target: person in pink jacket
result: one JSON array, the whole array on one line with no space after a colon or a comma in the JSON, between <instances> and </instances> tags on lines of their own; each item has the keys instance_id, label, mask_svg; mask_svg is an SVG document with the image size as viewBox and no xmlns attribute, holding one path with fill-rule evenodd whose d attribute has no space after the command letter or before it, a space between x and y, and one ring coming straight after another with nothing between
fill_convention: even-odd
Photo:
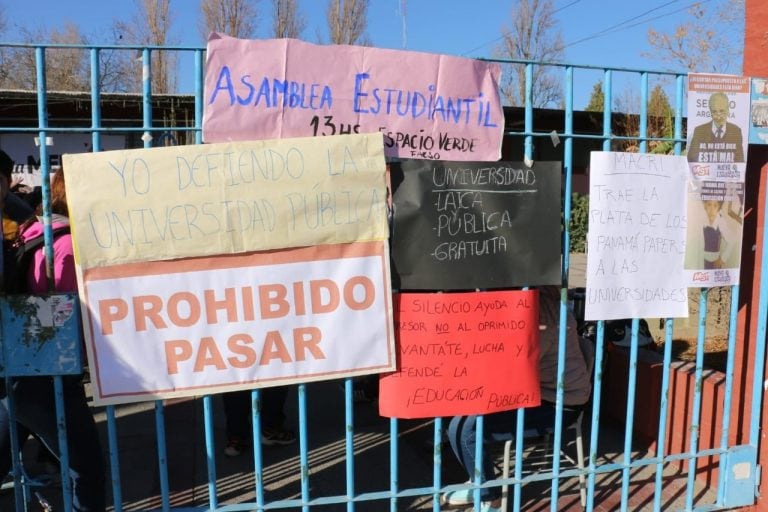
<instances>
[{"instance_id":1,"label":"person in pink jacket","mask_svg":"<svg viewBox=\"0 0 768 512\"><path fill-rule=\"evenodd\" d=\"M50 291L67 292L77 292L77 283L75 271L73 248L71 235L66 232L55 237L53 242L54 258L54 284L52 289L48 290L48 281L46 275L44 250L38 250L35 255L27 271L27 284L30 294L46 293ZM58 204L60 200L53 199L56 195L53 189L55 185L63 188L63 179L57 179L61 172L55 175L52 185L52 216L51 221L53 229L69 225L69 220L66 214L66 200L64 195L63 204ZM44 228L43 224L37 217L31 221L25 222L20 228L20 236L24 243L43 236Z\"/></svg>"},{"instance_id":2,"label":"person in pink jacket","mask_svg":"<svg viewBox=\"0 0 768 512\"><path fill-rule=\"evenodd\" d=\"M106 471L104 457L95 422L88 404L81 376L64 376L63 381L70 477L73 491L73 509L78 512L100 512L106 510L105 475ZM50 376L16 378L13 386L17 421L36 435L54 455L59 456L58 433L56 418L53 380ZM77 292L72 241L70 234L61 233L54 237L53 245L54 277L53 286L49 288L43 247L37 251L27 271L26 285L29 293L64 292ZM51 180L51 194L52 228L69 224L63 171L58 171ZM24 242L43 236L44 227L40 217L33 217L20 226L19 235Z\"/></svg>"}]
</instances>

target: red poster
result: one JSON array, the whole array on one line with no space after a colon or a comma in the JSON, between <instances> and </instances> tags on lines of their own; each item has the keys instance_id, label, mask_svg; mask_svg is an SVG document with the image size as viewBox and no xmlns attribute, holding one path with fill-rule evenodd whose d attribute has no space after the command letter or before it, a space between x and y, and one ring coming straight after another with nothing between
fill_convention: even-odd
<instances>
[{"instance_id":1,"label":"red poster","mask_svg":"<svg viewBox=\"0 0 768 512\"><path fill-rule=\"evenodd\" d=\"M398 357L398 372L382 375L380 382L379 412L382 416L402 418L419 418L483 414L540 405L538 323L538 290L465 293L401 293L394 296L394 318Z\"/></svg>"}]
</instances>

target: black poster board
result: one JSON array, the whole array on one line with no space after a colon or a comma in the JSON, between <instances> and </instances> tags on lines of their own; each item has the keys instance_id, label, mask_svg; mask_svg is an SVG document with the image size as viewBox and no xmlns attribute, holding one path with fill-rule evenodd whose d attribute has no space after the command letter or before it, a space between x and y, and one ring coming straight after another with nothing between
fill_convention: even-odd
<instances>
[{"instance_id":1,"label":"black poster board","mask_svg":"<svg viewBox=\"0 0 768 512\"><path fill-rule=\"evenodd\" d=\"M520 162L441 162L422 160L405 160L391 165L393 195L392 258L392 272L395 288L421 290L455 290L500 288L560 284L561 242L561 162L536 162L531 169Z\"/></svg>"}]
</instances>

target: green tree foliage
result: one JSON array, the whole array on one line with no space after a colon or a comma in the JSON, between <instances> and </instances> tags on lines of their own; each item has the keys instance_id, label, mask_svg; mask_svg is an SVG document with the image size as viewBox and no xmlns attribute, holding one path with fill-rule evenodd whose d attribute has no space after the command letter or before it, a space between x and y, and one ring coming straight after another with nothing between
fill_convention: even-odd
<instances>
[{"instance_id":1,"label":"green tree foliage","mask_svg":"<svg viewBox=\"0 0 768 512\"><path fill-rule=\"evenodd\" d=\"M650 137L670 139L674 136L673 120L674 115L668 96L661 85L656 85L649 96L648 105L648 132ZM657 141L649 141L648 146L650 152L660 154L670 154L674 146L672 140L661 140Z\"/></svg>"},{"instance_id":2,"label":"green tree foliage","mask_svg":"<svg viewBox=\"0 0 768 512\"><path fill-rule=\"evenodd\" d=\"M570 252L576 252L581 253L586 252L586 240L588 224L589 208L589 200L588 195L583 195L576 192L572 193L570 227Z\"/></svg>"},{"instance_id":3,"label":"green tree foliage","mask_svg":"<svg viewBox=\"0 0 768 512\"><path fill-rule=\"evenodd\" d=\"M0 87L4 81L3 78L7 77L9 72L9 51L5 48L0 48ZM0 38L4 38L7 26L5 10L5 6L0 2Z\"/></svg>"},{"instance_id":4,"label":"green tree foliage","mask_svg":"<svg viewBox=\"0 0 768 512\"><path fill-rule=\"evenodd\" d=\"M584 111L591 112L604 112L605 108L605 97L602 85L602 82L597 82L594 86L588 103Z\"/></svg>"},{"instance_id":5,"label":"green tree foliage","mask_svg":"<svg viewBox=\"0 0 768 512\"><path fill-rule=\"evenodd\" d=\"M626 90L617 100L613 110L622 114L617 120L617 135L631 138L619 140L616 150L632 152L639 152L639 141L633 137L640 137L640 98L636 90ZM670 103L669 98L661 84L657 84L651 91L648 97L646 127L647 125L646 137L653 139L672 139L674 131L674 113ZM673 144L670 140L649 140L647 144L647 150L652 153L667 154L672 152Z\"/></svg>"}]
</instances>

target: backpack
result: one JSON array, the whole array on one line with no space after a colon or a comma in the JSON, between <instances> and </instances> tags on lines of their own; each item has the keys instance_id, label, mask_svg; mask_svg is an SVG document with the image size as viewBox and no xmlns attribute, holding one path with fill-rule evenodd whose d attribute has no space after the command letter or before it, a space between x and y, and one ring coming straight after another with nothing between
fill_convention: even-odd
<instances>
[{"instance_id":1,"label":"backpack","mask_svg":"<svg viewBox=\"0 0 768 512\"><path fill-rule=\"evenodd\" d=\"M3 260L2 289L4 294L19 294L28 293L27 277L28 269L33 260L35 254L37 250L43 247L44 243L44 235L25 242L20 236L13 240L3 240ZM53 237L54 241L60 235L70 233L70 225L66 225L53 228Z\"/></svg>"}]
</instances>

